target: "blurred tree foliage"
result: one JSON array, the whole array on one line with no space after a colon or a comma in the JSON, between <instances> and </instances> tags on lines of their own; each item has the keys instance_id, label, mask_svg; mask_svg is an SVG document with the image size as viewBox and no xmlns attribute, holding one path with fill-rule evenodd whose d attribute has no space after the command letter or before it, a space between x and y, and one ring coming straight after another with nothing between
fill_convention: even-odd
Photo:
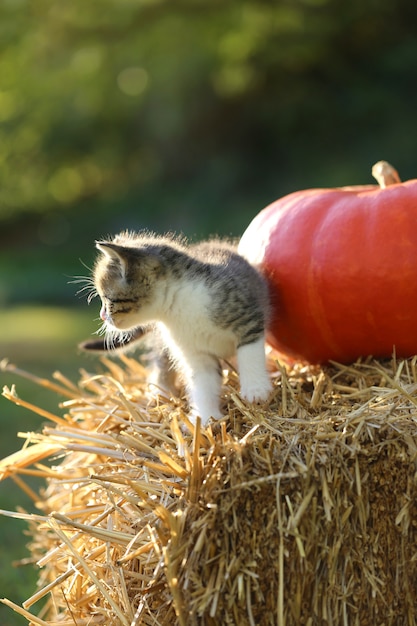
<instances>
[{"instance_id":1,"label":"blurred tree foliage","mask_svg":"<svg viewBox=\"0 0 417 626\"><path fill-rule=\"evenodd\" d=\"M40 231L56 233L67 228L61 217L76 212L84 219L96 220L119 207L133 218L139 213L152 221L165 210L165 222L196 230L199 219L204 231L223 219L225 229L239 229L268 201L297 188L369 182L371 164L382 157L393 161L405 179L417 176L415 131L417 46L415 0L236 0L1 0L0 11L0 220L4 241L10 225L29 216L47 214Z\"/></svg>"}]
</instances>

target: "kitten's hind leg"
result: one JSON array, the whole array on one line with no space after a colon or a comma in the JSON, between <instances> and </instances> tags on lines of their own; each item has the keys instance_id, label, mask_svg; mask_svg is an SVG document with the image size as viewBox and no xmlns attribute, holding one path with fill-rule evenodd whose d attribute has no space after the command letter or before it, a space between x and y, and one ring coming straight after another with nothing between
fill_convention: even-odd
<instances>
[{"instance_id":1,"label":"kitten's hind leg","mask_svg":"<svg viewBox=\"0 0 417 626\"><path fill-rule=\"evenodd\" d=\"M263 402L267 400L272 390L272 384L266 367L265 346L265 341L263 336L253 342L240 346L237 350L237 357L241 389L241 396L250 402Z\"/></svg>"},{"instance_id":2,"label":"kitten's hind leg","mask_svg":"<svg viewBox=\"0 0 417 626\"><path fill-rule=\"evenodd\" d=\"M203 428L208 422L210 418L219 419L223 416L220 409L220 397L222 378L220 364L217 358L208 354L198 354L187 357L186 378L186 383L191 410L191 421L195 424L197 417L200 417Z\"/></svg>"}]
</instances>

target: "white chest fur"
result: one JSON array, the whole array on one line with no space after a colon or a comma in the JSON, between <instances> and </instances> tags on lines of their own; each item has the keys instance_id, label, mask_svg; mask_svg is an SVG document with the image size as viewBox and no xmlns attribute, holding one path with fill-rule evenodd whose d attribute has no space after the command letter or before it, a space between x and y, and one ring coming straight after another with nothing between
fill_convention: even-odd
<instances>
[{"instance_id":1,"label":"white chest fur","mask_svg":"<svg viewBox=\"0 0 417 626\"><path fill-rule=\"evenodd\" d=\"M223 329L212 321L210 314L212 307L212 295L206 286L196 281L183 281L168 289L159 326L166 343L173 349L173 344L186 355L192 352L210 354L218 358L228 358L236 352L236 338L232 331Z\"/></svg>"}]
</instances>

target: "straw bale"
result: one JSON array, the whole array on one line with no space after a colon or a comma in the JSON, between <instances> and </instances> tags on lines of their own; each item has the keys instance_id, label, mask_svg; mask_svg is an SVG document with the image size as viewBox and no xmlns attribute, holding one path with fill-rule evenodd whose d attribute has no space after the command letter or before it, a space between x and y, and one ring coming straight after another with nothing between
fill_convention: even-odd
<instances>
[{"instance_id":1,"label":"straw bale","mask_svg":"<svg viewBox=\"0 0 417 626\"><path fill-rule=\"evenodd\" d=\"M182 400L162 397L146 383L146 370L135 360L124 356L121 363L104 358L101 373L82 373L78 387L58 374L58 382L36 381L64 395L63 414L52 415L18 398L14 390L4 390L6 398L33 410L49 420L39 433L26 433L23 449L0 462L0 477L10 476L31 494L24 477L31 474L45 477L45 489L33 495L40 514L8 513L28 520L31 534L30 555L40 568L38 590L20 608L10 600L3 601L34 624L76 626L202 625L279 626L327 624L331 626L416 625L417 619L417 358L399 361L359 361L350 367L334 364L325 368L282 366L271 352L269 361L276 389L269 404L255 409L239 399L237 376L230 366L225 372L224 398L228 417L203 431L188 422ZM47 601L40 611L36 605L42 598Z\"/></svg>"}]
</instances>

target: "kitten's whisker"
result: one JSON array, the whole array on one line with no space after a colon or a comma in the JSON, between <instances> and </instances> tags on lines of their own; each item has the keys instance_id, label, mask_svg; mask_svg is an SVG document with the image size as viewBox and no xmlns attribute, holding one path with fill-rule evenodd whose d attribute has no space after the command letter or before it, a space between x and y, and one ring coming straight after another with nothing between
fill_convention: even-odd
<instances>
[{"instance_id":1,"label":"kitten's whisker","mask_svg":"<svg viewBox=\"0 0 417 626\"><path fill-rule=\"evenodd\" d=\"M100 327L99 327L95 333L102 336L109 332L107 328L105 323L102 323Z\"/></svg>"},{"instance_id":2,"label":"kitten's whisker","mask_svg":"<svg viewBox=\"0 0 417 626\"><path fill-rule=\"evenodd\" d=\"M93 278L90 276L77 275L69 277L72 279L68 282L70 283L75 282L88 282L92 283L93 282Z\"/></svg>"},{"instance_id":3,"label":"kitten's whisker","mask_svg":"<svg viewBox=\"0 0 417 626\"><path fill-rule=\"evenodd\" d=\"M85 283L90 286L94 288L94 282L93 278L89 277L79 276L75 276L70 280L69 279L68 284L74 284Z\"/></svg>"},{"instance_id":4,"label":"kitten's whisker","mask_svg":"<svg viewBox=\"0 0 417 626\"><path fill-rule=\"evenodd\" d=\"M86 291L88 305L90 304L93 298L97 296L98 294L95 287L94 280L92 277L75 276L69 281L69 284L84 284L76 293L77 296L82 297L84 296Z\"/></svg>"},{"instance_id":5,"label":"kitten's whisker","mask_svg":"<svg viewBox=\"0 0 417 626\"><path fill-rule=\"evenodd\" d=\"M87 269L89 273L92 273L92 268L87 265L83 260L79 258L80 263Z\"/></svg>"},{"instance_id":6,"label":"kitten's whisker","mask_svg":"<svg viewBox=\"0 0 417 626\"><path fill-rule=\"evenodd\" d=\"M87 302L89 304L91 304L91 302L98 294L94 291L89 291L91 292L87 293ZM75 294L80 297L80 298L85 296L86 294L82 293L83 290L80 290Z\"/></svg>"},{"instance_id":7,"label":"kitten's whisker","mask_svg":"<svg viewBox=\"0 0 417 626\"><path fill-rule=\"evenodd\" d=\"M101 327L96 331L96 334L104 335L104 339L105 345L107 350L116 350L124 346L124 344L128 344L134 335L134 330L122 331L117 330L108 328L104 322Z\"/></svg>"},{"instance_id":8,"label":"kitten's whisker","mask_svg":"<svg viewBox=\"0 0 417 626\"><path fill-rule=\"evenodd\" d=\"M93 287L91 285L87 284L88 285L85 285L76 292L78 294L84 292L82 291L91 290ZM73 283L77 282L77 283L81 281L70 281Z\"/></svg>"}]
</instances>

